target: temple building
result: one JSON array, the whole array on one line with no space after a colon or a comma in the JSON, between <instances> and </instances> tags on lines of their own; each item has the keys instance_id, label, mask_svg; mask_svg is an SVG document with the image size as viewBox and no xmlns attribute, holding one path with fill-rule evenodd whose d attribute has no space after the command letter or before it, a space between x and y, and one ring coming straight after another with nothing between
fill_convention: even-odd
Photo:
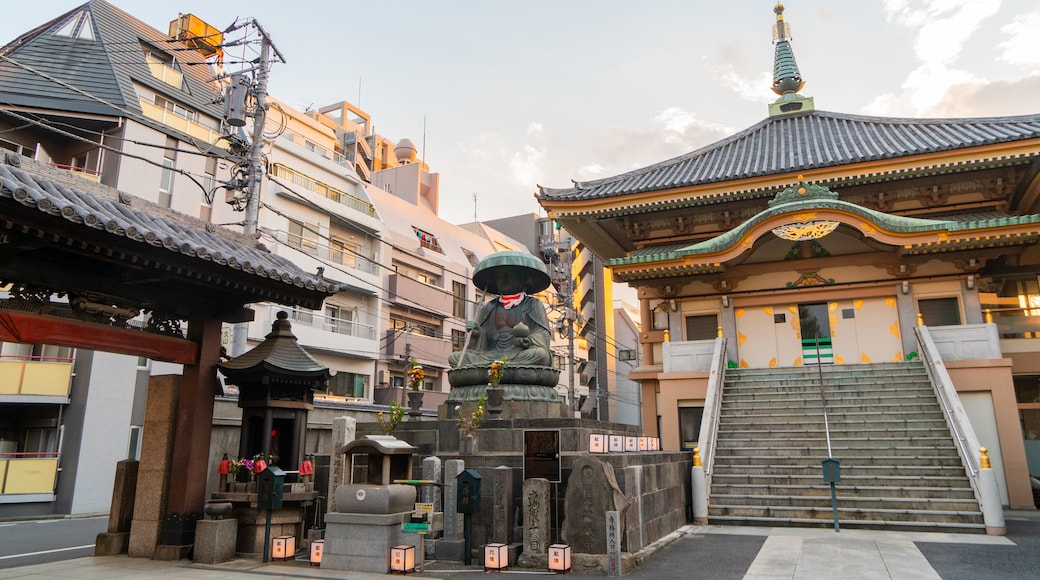
<instances>
[{"instance_id":1,"label":"temple building","mask_svg":"<svg viewBox=\"0 0 1040 580\"><path fill-rule=\"evenodd\" d=\"M541 187L539 203L568 231L603 259L617 281L635 288L640 299L642 364L628 376L641 385L643 424L650 435L657 431L666 450L711 446L718 462L715 486L723 473L728 436L752 448L753 435L740 435L750 422L777 422L781 419L726 416L737 378L759 372L768 396L779 396L799 368L821 389L837 381L835 371L864 372L921 366L923 333L941 356L924 364L932 385L942 382L932 370L940 364L953 384L978 439L993 462L1004 506L1033 506L1028 473L1040 473L1039 357L1040 273L1040 115L980 118L924 119L874 117L817 110L813 99L799 94L804 86L780 5L776 5L774 91L778 96L764 120L703 148L626 173L558 189ZM877 423L909 410L909 403L884 403L880 396L907 396L902 379L870 380L856 389L877 395L859 406L862 423ZM819 418L819 410L776 401L785 422ZM706 400L712 371L722 369L721 415L712 416L713 400ZM836 449L856 447L852 440L872 440L873 434L844 435L831 424ZM928 450L902 458L904 468L915 465ZM979 457L952 470L974 473ZM855 462L847 451L841 466L854 475ZM725 340L718 361L711 361L717 337ZM776 457L760 461L765 467L786 462ZM819 456L811 477L819 480ZM907 419L904 432L921 422ZM748 452L745 463L757 463Z\"/></svg>"}]
</instances>

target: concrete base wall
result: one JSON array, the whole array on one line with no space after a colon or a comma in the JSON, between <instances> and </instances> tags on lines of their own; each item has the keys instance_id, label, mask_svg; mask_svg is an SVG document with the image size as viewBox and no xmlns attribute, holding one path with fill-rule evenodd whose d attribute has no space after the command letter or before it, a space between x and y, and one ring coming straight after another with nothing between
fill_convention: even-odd
<instances>
[{"instance_id":1,"label":"concrete base wall","mask_svg":"<svg viewBox=\"0 0 1040 580\"><path fill-rule=\"evenodd\" d=\"M377 515L372 514L327 513L326 518L326 526L324 550L321 567L331 569L386 574L389 570L389 553L392 546L407 545L415 546L418 552L419 536L415 534L407 534L402 531L402 523L409 519L412 511L402 513Z\"/></svg>"}]
</instances>

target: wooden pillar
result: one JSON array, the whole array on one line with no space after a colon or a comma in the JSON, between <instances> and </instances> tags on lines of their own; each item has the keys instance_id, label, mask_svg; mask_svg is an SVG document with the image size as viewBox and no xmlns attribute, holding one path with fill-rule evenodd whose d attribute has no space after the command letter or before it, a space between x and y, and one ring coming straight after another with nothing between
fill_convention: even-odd
<instances>
[{"instance_id":1,"label":"wooden pillar","mask_svg":"<svg viewBox=\"0 0 1040 580\"><path fill-rule=\"evenodd\" d=\"M184 366L176 411L176 427L162 544L183 546L194 543L195 520L202 518L205 501L214 401L218 388L216 372L220 351L221 322L217 319L196 314L188 322L188 338L199 345L198 364Z\"/></svg>"}]
</instances>

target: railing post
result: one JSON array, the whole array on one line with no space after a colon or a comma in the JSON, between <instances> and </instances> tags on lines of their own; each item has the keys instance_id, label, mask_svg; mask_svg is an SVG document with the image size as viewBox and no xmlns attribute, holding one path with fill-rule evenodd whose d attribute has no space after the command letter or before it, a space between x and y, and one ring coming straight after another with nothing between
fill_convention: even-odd
<instances>
[{"instance_id":1,"label":"railing post","mask_svg":"<svg viewBox=\"0 0 1040 580\"><path fill-rule=\"evenodd\" d=\"M1006 535L1006 529L1002 504L1000 498L996 477L991 467L988 451L985 447L980 447L979 490L981 498L981 506L987 535Z\"/></svg>"},{"instance_id":2,"label":"railing post","mask_svg":"<svg viewBox=\"0 0 1040 580\"><path fill-rule=\"evenodd\" d=\"M694 447L693 454L693 464L691 470L691 491L694 521L699 524L708 525L708 516L707 489L703 466L701 462L700 449Z\"/></svg>"}]
</instances>

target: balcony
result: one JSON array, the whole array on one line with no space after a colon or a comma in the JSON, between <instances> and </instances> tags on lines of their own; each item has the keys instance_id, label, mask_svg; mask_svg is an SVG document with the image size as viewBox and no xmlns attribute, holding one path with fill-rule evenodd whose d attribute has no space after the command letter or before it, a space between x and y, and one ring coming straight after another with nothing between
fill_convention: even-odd
<instances>
[{"instance_id":1,"label":"balcony","mask_svg":"<svg viewBox=\"0 0 1040 580\"><path fill-rule=\"evenodd\" d=\"M448 358L452 350L451 340L428 336L412 332L407 332L400 330L387 330L385 357L403 360L408 356L412 356L420 362L434 366L446 366Z\"/></svg>"},{"instance_id":2,"label":"balcony","mask_svg":"<svg viewBox=\"0 0 1040 580\"><path fill-rule=\"evenodd\" d=\"M425 284L415 279L399 274L391 274L389 278L387 289L389 299L393 302L412 308L417 308L446 317L451 315L453 308L453 296L442 289Z\"/></svg>"},{"instance_id":3,"label":"balcony","mask_svg":"<svg viewBox=\"0 0 1040 580\"><path fill-rule=\"evenodd\" d=\"M15 503L33 501L52 501L59 461L59 453L0 453L0 503Z\"/></svg>"},{"instance_id":4,"label":"balcony","mask_svg":"<svg viewBox=\"0 0 1040 580\"><path fill-rule=\"evenodd\" d=\"M303 188L369 216L373 216L375 212L374 206L369 202L300 172L280 163L272 163L269 168L269 174L284 181Z\"/></svg>"},{"instance_id":5,"label":"balcony","mask_svg":"<svg viewBox=\"0 0 1040 580\"><path fill-rule=\"evenodd\" d=\"M278 312L284 309L289 315L289 319L292 323L292 330L300 345L306 348L317 348L327 352L337 352L348 353L354 356L376 358L379 349L375 327L360 322L326 316L318 312L267 305L256 309L257 315L250 332L251 336L263 337L270 330Z\"/></svg>"},{"instance_id":6,"label":"balcony","mask_svg":"<svg viewBox=\"0 0 1040 580\"><path fill-rule=\"evenodd\" d=\"M2 357L0 361L0 402L14 403L21 402L68 404L73 365L70 359L46 359L39 357Z\"/></svg>"},{"instance_id":7,"label":"balcony","mask_svg":"<svg viewBox=\"0 0 1040 580\"><path fill-rule=\"evenodd\" d=\"M214 130L150 102L141 99L140 104L143 114L147 117L210 144L214 144L223 137L220 133Z\"/></svg>"}]
</instances>

